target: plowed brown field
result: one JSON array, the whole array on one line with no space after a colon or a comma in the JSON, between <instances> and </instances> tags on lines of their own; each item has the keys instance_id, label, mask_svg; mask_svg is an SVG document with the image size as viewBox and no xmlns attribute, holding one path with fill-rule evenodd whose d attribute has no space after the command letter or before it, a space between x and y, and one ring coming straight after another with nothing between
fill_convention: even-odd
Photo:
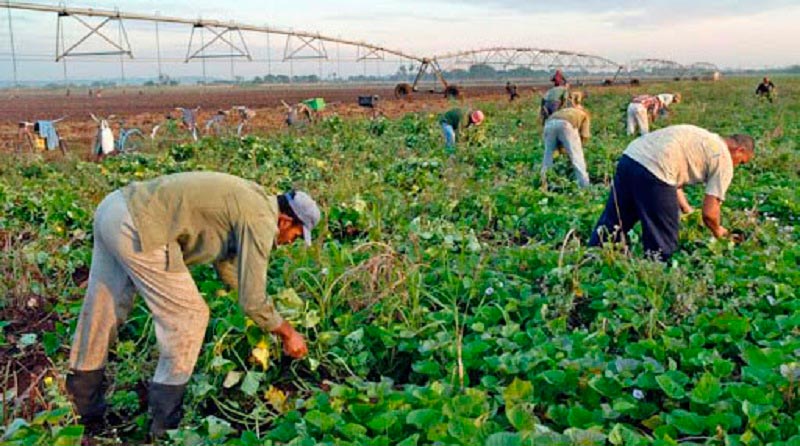
<instances>
[{"instance_id":1,"label":"plowed brown field","mask_svg":"<svg viewBox=\"0 0 800 446\"><path fill-rule=\"evenodd\" d=\"M393 98L393 88L388 85L340 88L330 87L256 88L208 87L134 88L103 90L102 97L89 97L87 88L71 89L69 96L63 91L43 91L25 90L0 92L0 151L7 152L14 150L16 142L17 122L23 120L54 119L67 116L58 126L59 134L67 140L71 152L87 154L97 128L89 114L104 116L112 114L124 119L127 127L137 127L148 135L153 126L163 121L166 114L176 107L201 107L198 123L200 127L219 109L227 109L235 105L246 105L257 112L248 132L257 134L284 127L285 112L280 100L291 104L312 97L323 97L327 104L322 116L336 114L348 117L368 116L371 110L357 106L358 95L380 95L379 108L387 117L395 117L412 111L425 111L438 112L448 107L449 102L439 94L419 92L401 100ZM467 87L462 90L466 101L481 100L505 100L503 86L491 87ZM533 94L531 88L519 89L522 94Z\"/></svg>"}]
</instances>

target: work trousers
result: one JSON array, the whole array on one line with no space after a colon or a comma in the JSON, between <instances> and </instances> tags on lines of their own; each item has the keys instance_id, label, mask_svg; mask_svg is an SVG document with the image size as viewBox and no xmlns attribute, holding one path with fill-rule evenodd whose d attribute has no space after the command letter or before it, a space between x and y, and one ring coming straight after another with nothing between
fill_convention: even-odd
<instances>
[{"instance_id":1,"label":"work trousers","mask_svg":"<svg viewBox=\"0 0 800 446\"><path fill-rule=\"evenodd\" d=\"M641 136L649 133L649 118L647 108L643 105L639 103L630 103L627 109L627 135L634 135L638 127Z\"/></svg>"},{"instance_id":2,"label":"work trousers","mask_svg":"<svg viewBox=\"0 0 800 446\"><path fill-rule=\"evenodd\" d=\"M70 368L79 371L99 370L105 366L110 345L115 341L118 327L125 321L132 307L135 292L141 295L152 314L160 354L153 381L158 384L173 385L185 384L190 378L202 344L209 318L209 310L185 265L168 269L168 245L150 252L141 252L140 239L121 191L115 191L107 196L97 208L94 219L94 245L87 291L77 325L70 357Z\"/></svg>"},{"instance_id":3,"label":"work trousers","mask_svg":"<svg viewBox=\"0 0 800 446\"><path fill-rule=\"evenodd\" d=\"M445 141L445 150L447 154L451 154L455 153L456 134L453 126L445 122L442 122L441 125Z\"/></svg>"},{"instance_id":4,"label":"work trousers","mask_svg":"<svg viewBox=\"0 0 800 446\"><path fill-rule=\"evenodd\" d=\"M624 154L618 164L612 187L605 208L592 233L589 246L598 246L607 241L621 241L626 239L626 234L639 220L642 225L642 240L645 251L656 254L661 260L667 260L677 248L678 244L680 213L677 197L677 188L661 181L643 166Z\"/></svg>"},{"instance_id":5,"label":"work trousers","mask_svg":"<svg viewBox=\"0 0 800 446\"><path fill-rule=\"evenodd\" d=\"M542 176L544 177L548 169L552 168L553 162L553 155L559 146L563 147L567 153L573 166L575 173L577 182L580 187L587 187L590 183L588 175L581 141L579 133L569 122L559 119L551 119L546 122L543 136L545 149L542 167Z\"/></svg>"}]
</instances>

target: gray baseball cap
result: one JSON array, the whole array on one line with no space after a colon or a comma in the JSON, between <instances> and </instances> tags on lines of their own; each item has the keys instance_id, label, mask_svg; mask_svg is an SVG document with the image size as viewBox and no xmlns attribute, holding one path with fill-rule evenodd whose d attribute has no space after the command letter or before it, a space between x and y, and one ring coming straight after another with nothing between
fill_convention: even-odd
<instances>
[{"instance_id":1,"label":"gray baseball cap","mask_svg":"<svg viewBox=\"0 0 800 446\"><path fill-rule=\"evenodd\" d=\"M303 225L303 235L307 246L310 246L312 241L311 232L314 227L319 223L321 217L321 213L317 204L307 193L300 191L293 191L286 194L287 200L290 207Z\"/></svg>"}]
</instances>

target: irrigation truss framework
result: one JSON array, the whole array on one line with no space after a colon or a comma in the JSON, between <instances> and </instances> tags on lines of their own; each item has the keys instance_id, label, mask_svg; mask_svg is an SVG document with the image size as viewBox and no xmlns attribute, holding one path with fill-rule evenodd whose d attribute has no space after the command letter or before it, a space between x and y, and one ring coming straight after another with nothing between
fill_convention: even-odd
<instances>
[{"instance_id":1,"label":"irrigation truss framework","mask_svg":"<svg viewBox=\"0 0 800 446\"><path fill-rule=\"evenodd\" d=\"M182 62L187 63L193 60L202 60L205 79L205 59L230 59L233 78L233 59L253 61L253 56L243 32L259 33L277 36L285 38L281 62L332 59L327 46L337 45L336 57L339 58L338 45L351 46L356 52L355 62L382 61L390 57L412 63L410 68L417 73L412 83L399 83L395 91L399 97L418 90L420 82L426 77L432 77L434 85L431 91L443 91L446 95L458 93L458 89L445 80L445 70L482 65L506 72L522 67L531 72L542 72L560 69L578 79L597 77L613 82L622 72L632 76L684 77L705 75L718 70L711 63L698 63L686 66L673 61L657 59L640 59L624 65L601 56L569 51L526 47L496 47L443 53L437 56L427 57L362 41L334 37L312 32L289 30L271 26L252 25L230 21L185 18L88 8L79 8L6 0L0 6L7 9L14 83L18 84L17 62L20 57L15 48L11 9L51 13L57 16L54 60L63 64L65 84L67 79L66 59L118 57L121 71L124 80L124 61L134 59L134 50L125 25L129 20L154 23L159 78L162 78L162 55L158 24L186 25L189 29L188 44ZM66 38L64 30L68 25L77 26L84 31L80 38L73 41ZM86 42L91 38L102 41L105 49L87 48ZM205 40L205 33L210 34L210 40Z\"/></svg>"},{"instance_id":2,"label":"irrigation truss framework","mask_svg":"<svg viewBox=\"0 0 800 446\"><path fill-rule=\"evenodd\" d=\"M442 54L434 57L441 64L448 64L452 67L462 67L487 66L505 71L521 68L526 69L530 72L542 72L549 73L556 69L560 69L566 73L581 76L589 75L615 77L624 70L624 66L607 58L600 56L570 51L524 47L491 47L487 48L461 51Z\"/></svg>"}]
</instances>

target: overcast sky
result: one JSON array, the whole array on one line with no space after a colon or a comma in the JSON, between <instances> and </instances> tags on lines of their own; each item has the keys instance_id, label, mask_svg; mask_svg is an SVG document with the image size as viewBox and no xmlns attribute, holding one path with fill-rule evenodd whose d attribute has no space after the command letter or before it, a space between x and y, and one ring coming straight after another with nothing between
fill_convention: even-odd
<instances>
[{"instance_id":1,"label":"overcast sky","mask_svg":"<svg viewBox=\"0 0 800 446\"><path fill-rule=\"evenodd\" d=\"M194 18L234 20L250 24L267 24L283 28L308 31L370 42L425 56L457 50L501 45L565 49L600 55L622 63L641 57L669 59L686 64L705 60L724 67L758 67L800 64L800 0L590 0L557 2L508 0L371 0L236 0L157 1L153 0L69 0L67 6L100 8ZM20 80L61 79L64 66L52 62L55 45L56 14L11 10ZM392 64L338 64L332 61L335 51L331 45L326 46L331 60L320 65L319 61L279 63L286 42L274 35L268 53L265 35L244 35L256 62L235 61L235 73L248 77L265 71L330 76L331 72L376 74L396 71ZM127 76L154 76L156 50L154 24L138 22L125 23L136 59L121 68L117 57L101 64L90 60L69 59L68 76L112 78L124 71ZM185 65L178 60L185 56L191 29L187 26L165 25L160 28L164 70L175 75L199 75L201 64L197 60ZM7 9L0 7L0 80L12 79ZM207 61L208 75L224 77L232 71L228 60ZM67 47L82 36L82 26L74 20L64 21ZM110 49L95 36L80 48L85 51L102 51ZM109 37L117 38L117 27L108 30Z\"/></svg>"}]
</instances>

